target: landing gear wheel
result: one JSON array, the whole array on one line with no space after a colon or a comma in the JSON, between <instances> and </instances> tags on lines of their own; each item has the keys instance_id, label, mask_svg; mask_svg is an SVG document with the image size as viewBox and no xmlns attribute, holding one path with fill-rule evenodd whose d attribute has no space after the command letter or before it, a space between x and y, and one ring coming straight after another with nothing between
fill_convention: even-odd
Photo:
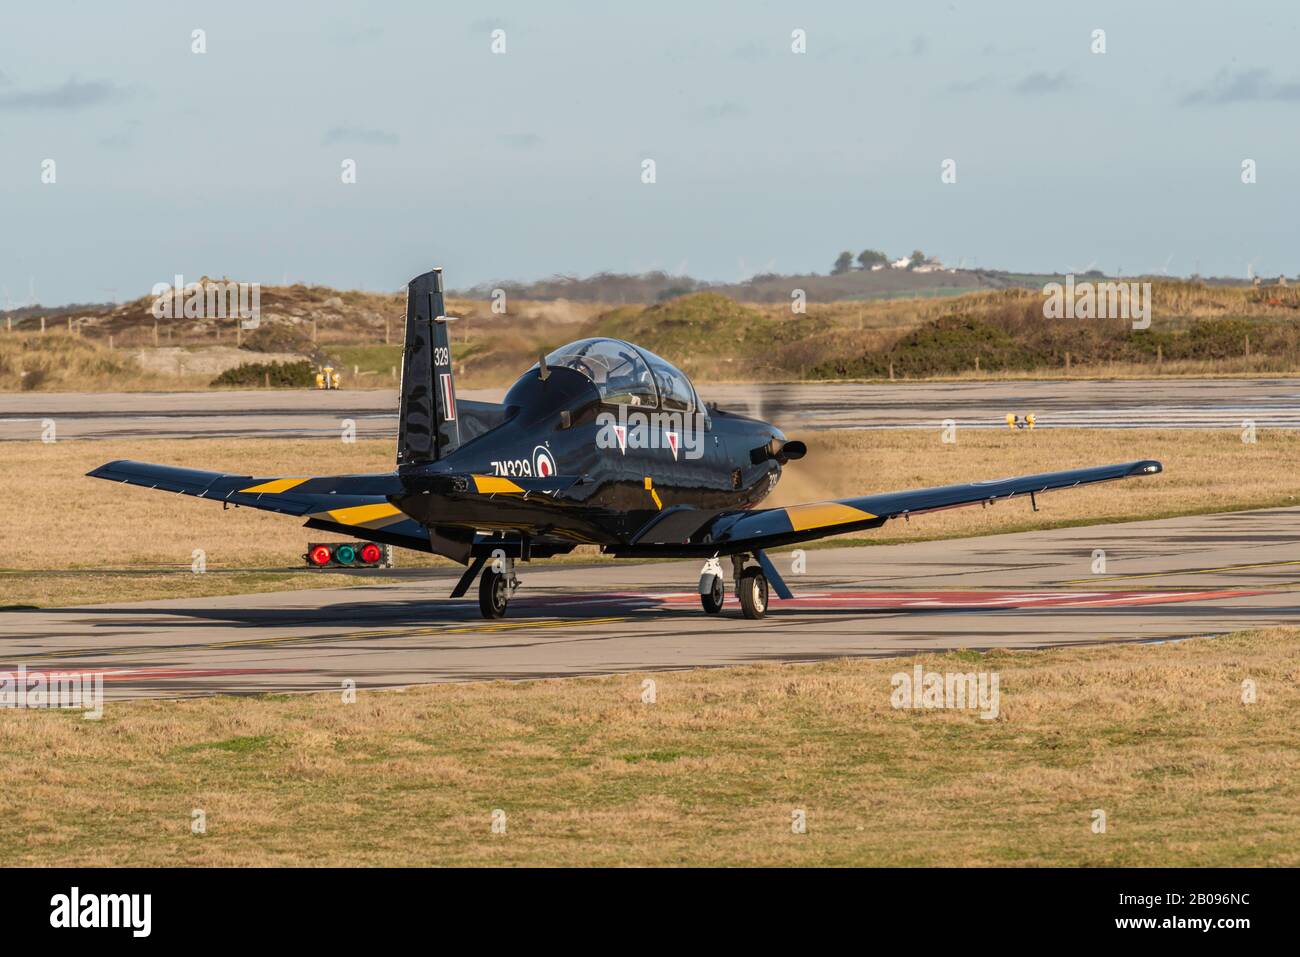
<instances>
[{"instance_id":1,"label":"landing gear wheel","mask_svg":"<svg viewBox=\"0 0 1300 957\"><path fill-rule=\"evenodd\" d=\"M482 617L489 619L499 619L504 617L510 596L509 582L506 575L489 567L483 571L480 579L479 594L479 601Z\"/></svg>"},{"instance_id":2,"label":"landing gear wheel","mask_svg":"<svg viewBox=\"0 0 1300 957\"><path fill-rule=\"evenodd\" d=\"M743 570L738 583L738 593L744 617L748 619L760 619L765 616L768 605L768 582L760 567L750 567Z\"/></svg>"},{"instance_id":3,"label":"landing gear wheel","mask_svg":"<svg viewBox=\"0 0 1300 957\"><path fill-rule=\"evenodd\" d=\"M722 575L714 575L711 588L709 592L701 594L701 603L705 612L709 614L717 614L722 610L725 598L725 583Z\"/></svg>"}]
</instances>

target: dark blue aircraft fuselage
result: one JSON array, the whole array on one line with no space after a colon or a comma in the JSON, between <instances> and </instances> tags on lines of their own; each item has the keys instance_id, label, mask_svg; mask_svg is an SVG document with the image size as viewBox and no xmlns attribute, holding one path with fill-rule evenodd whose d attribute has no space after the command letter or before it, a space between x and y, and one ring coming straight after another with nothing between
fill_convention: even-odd
<instances>
[{"instance_id":1,"label":"dark blue aircraft fuselage","mask_svg":"<svg viewBox=\"0 0 1300 957\"><path fill-rule=\"evenodd\" d=\"M508 529L554 521L556 503L567 505L564 532L601 545L625 541L659 512L681 504L706 511L754 507L775 487L781 472L779 461L758 451L785 436L774 425L714 408L657 420L651 411L605 402L589 378L569 368L552 368L545 374L535 366L510 389L501 406L499 424L463 444L439 461L402 472L407 475L473 474L509 477L577 476L583 480L559 497L540 502L500 495L480 502L482 527ZM477 503L416 494L398 501L399 508L433 528L453 518L464 522ZM643 422L647 427L623 426L623 435L617 440L618 424Z\"/></svg>"}]
</instances>

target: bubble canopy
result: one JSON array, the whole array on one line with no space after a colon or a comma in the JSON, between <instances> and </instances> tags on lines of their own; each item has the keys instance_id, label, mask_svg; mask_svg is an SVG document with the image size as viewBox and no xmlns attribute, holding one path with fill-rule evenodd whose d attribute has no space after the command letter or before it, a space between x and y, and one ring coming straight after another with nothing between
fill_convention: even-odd
<instances>
[{"instance_id":1,"label":"bubble canopy","mask_svg":"<svg viewBox=\"0 0 1300 957\"><path fill-rule=\"evenodd\" d=\"M673 412L691 412L698 408L693 387L685 374L658 356L624 341L606 338L590 338L575 341L560 347L545 357L547 367L572 369L588 377L599 391L603 402Z\"/></svg>"}]
</instances>

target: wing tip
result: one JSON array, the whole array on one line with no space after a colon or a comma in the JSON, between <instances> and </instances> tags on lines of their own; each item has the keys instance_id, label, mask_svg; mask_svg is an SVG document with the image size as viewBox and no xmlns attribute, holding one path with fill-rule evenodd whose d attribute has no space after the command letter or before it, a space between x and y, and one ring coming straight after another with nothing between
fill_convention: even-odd
<instances>
[{"instance_id":1,"label":"wing tip","mask_svg":"<svg viewBox=\"0 0 1300 957\"><path fill-rule=\"evenodd\" d=\"M117 467L128 462L128 460L114 460L103 464L84 474L88 477L103 478L108 478L110 473Z\"/></svg>"}]
</instances>

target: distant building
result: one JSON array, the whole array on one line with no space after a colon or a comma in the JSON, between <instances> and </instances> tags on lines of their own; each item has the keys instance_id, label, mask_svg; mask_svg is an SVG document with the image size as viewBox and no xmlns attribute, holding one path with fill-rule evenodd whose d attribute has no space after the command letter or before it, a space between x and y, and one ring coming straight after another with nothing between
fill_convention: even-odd
<instances>
[{"instance_id":1,"label":"distant building","mask_svg":"<svg viewBox=\"0 0 1300 957\"><path fill-rule=\"evenodd\" d=\"M886 268L886 264L878 262L872 264L870 267L871 272L880 271Z\"/></svg>"},{"instance_id":2,"label":"distant building","mask_svg":"<svg viewBox=\"0 0 1300 957\"><path fill-rule=\"evenodd\" d=\"M908 268L911 262L910 257L903 257L890 263L890 268L897 269L904 269Z\"/></svg>"}]
</instances>

